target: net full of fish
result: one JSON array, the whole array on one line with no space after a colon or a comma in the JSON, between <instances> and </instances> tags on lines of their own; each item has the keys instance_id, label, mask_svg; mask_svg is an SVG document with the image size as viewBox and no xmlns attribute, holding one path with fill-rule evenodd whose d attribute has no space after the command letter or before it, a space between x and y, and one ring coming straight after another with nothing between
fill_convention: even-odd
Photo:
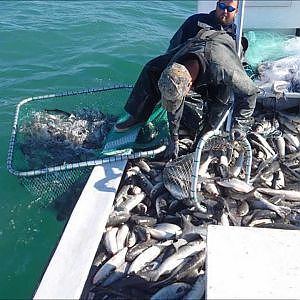
<instances>
[{"instance_id":1,"label":"net full of fish","mask_svg":"<svg viewBox=\"0 0 300 300\"><path fill-rule=\"evenodd\" d=\"M300 92L300 56L298 55L283 58L276 61L268 61L263 63L258 66L259 79L255 83L262 88L270 92Z\"/></svg>"},{"instance_id":2,"label":"net full of fish","mask_svg":"<svg viewBox=\"0 0 300 300\"><path fill-rule=\"evenodd\" d=\"M186 192L181 191L189 189L191 181L191 166L193 157L192 142L185 136L180 136L180 157L176 160L168 162L158 157L147 160L133 160L129 162L121 185L117 194L83 294L81 298L98 299L205 299L205 289L206 234L208 225L239 226L248 226L300 230L300 156L299 152L300 142L300 118L293 112L281 112L273 113L261 111L254 115L252 127L247 136L252 146L253 158L250 184L245 183L245 153L238 141L231 141L231 147L208 149L203 152L198 179L198 195L207 209L207 213L199 212L196 208Z\"/></svg>"},{"instance_id":3,"label":"net full of fish","mask_svg":"<svg viewBox=\"0 0 300 300\"><path fill-rule=\"evenodd\" d=\"M117 118L111 115L106 115L99 111L88 109L83 109L70 113L57 109L52 110L48 110L33 112L27 118L20 128L20 134L22 137L19 142L19 146L25 157L25 159L30 169L38 169L61 165L65 163L72 163L90 160L97 158L97 150L101 149L106 136L113 126Z\"/></svg>"}]
</instances>

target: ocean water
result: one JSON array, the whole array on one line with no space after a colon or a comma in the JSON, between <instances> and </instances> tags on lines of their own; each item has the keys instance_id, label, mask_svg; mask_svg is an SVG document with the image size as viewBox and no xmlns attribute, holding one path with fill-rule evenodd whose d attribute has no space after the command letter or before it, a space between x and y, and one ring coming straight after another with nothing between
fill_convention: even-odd
<instances>
[{"instance_id":1,"label":"ocean water","mask_svg":"<svg viewBox=\"0 0 300 300\"><path fill-rule=\"evenodd\" d=\"M9 174L6 168L7 151L15 109L18 102L24 98L66 91L100 87L120 83L134 83L144 64L150 59L164 52L172 35L187 17L197 11L197 1L181 0L183 1L1 1L0 20L0 138L1 142L0 153L0 259L0 298L31 298L62 233L66 221L57 221L57 211L51 207L43 207L37 203L30 193L26 191L15 176ZM111 113L118 115L122 113L122 105L112 105Z\"/></svg>"}]
</instances>

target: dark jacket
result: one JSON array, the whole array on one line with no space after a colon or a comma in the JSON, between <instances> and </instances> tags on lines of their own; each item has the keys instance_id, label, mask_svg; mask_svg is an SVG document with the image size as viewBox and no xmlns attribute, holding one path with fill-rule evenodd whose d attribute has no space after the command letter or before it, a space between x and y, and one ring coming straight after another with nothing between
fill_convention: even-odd
<instances>
[{"instance_id":1,"label":"dark jacket","mask_svg":"<svg viewBox=\"0 0 300 300\"><path fill-rule=\"evenodd\" d=\"M200 94L210 101L212 106L223 106L224 109L228 109L230 91L232 90L236 97L236 103L234 115L234 123L241 126L246 123L252 114L254 109L256 100L257 88L245 72L236 51L236 46L235 42L227 32L223 30L216 30L201 21L202 29L198 25L199 31L195 36L187 40L175 49L176 52L170 61L170 65L173 62L180 62L181 58L189 54L195 55L201 64L201 70L203 71L193 84L193 90ZM169 113L170 130L173 135L177 135L180 121L183 109L181 107L176 113ZM214 110L210 114L209 122L212 127L216 126L221 116ZM208 91L205 96L198 89ZM170 50L171 54L174 50Z\"/></svg>"},{"instance_id":2,"label":"dark jacket","mask_svg":"<svg viewBox=\"0 0 300 300\"><path fill-rule=\"evenodd\" d=\"M199 30L200 29L198 25L199 22L204 23L216 30L225 30L235 41L236 33L236 25L232 24L228 26L223 26L219 24L216 15L215 9L208 14L203 13L195 14L191 16L185 21L174 35L170 41L170 44L167 51L168 52L172 50L180 45L184 43L189 39L195 37Z\"/></svg>"}]
</instances>

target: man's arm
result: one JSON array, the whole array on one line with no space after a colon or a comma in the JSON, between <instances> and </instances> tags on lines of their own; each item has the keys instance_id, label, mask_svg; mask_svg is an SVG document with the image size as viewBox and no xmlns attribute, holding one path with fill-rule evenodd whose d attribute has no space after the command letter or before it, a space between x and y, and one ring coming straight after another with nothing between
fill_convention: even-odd
<instances>
[{"instance_id":1,"label":"man's arm","mask_svg":"<svg viewBox=\"0 0 300 300\"><path fill-rule=\"evenodd\" d=\"M174 113L169 112L167 113L169 125L170 137L169 143L167 148L165 152L165 157L169 159L171 158L175 160L178 156L179 148L179 144L178 135L180 123L182 117L184 104L184 100L178 110Z\"/></svg>"},{"instance_id":2,"label":"man's arm","mask_svg":"<svg viewBox=\"0 0 300 300\"><path fill-rule=\"evenodd\" d=\"M181 25L181 26L174 35L170 41L170 44L167 50L167 52L169 52L173 50L188 39L195 36L197 33L199 29L197 23L198 25L198 19L201 19L203 14L196 14L191 16Z\"/></svg>"},{"instance_id":3,"label":"man's arm","mask_svg":"<svg viewBox=\"0 0 300 300\"><path fill-rule=\"evenodd\" d=\"M172 140L177 141L178 139L178 135L180 123L182 117L184 104L184 100L178 110L174 113L169 112L167 113L169 125L170 136Z\"/></svg>"},{"instance_id":4,"label":"man's arm","mask_svg":"<svg viewBox=\"0 0 300 300\"><path fill-rule=\"evenodd\" d=\"M231 84L235 95L234 110L233 128L237 128L242 130L247 131L251 125L250 123L251 117L253 113L255 108L258 89L251 79L250 79L244 70L236 70L233 74Z\"/></svg>"},{"instance_id":5,"label":"man's arm","mask_svg":"<svg viewBox=\"0 0 300 300\"><path fill-rule=\"evenodd\" d=\"M170 42L169 46L167 50L167 52L169 52L176 48L178 46L182 43L182 39L184 34L184 30L186 26L187 22L188 24L188 18L181 26L174 35L171 39Z\"/></svg>"}]
</instances>

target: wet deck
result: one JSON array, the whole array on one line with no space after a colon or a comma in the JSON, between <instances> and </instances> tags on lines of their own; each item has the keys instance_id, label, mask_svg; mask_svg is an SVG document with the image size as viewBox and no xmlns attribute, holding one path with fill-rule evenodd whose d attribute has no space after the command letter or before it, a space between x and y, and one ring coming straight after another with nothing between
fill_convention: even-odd
<instances>
[{"instance_id":1,"label":"wet deck","mask_svg":"<svg viewBox=\"0 0 300 300\"><path fill-rule=\"evenodd\" d=\"M299 258L300 248L300 231L242 227L209 226L207 246L207 299L299 299L300 291L300 262Z\"/></svg>"}]
</instances>

